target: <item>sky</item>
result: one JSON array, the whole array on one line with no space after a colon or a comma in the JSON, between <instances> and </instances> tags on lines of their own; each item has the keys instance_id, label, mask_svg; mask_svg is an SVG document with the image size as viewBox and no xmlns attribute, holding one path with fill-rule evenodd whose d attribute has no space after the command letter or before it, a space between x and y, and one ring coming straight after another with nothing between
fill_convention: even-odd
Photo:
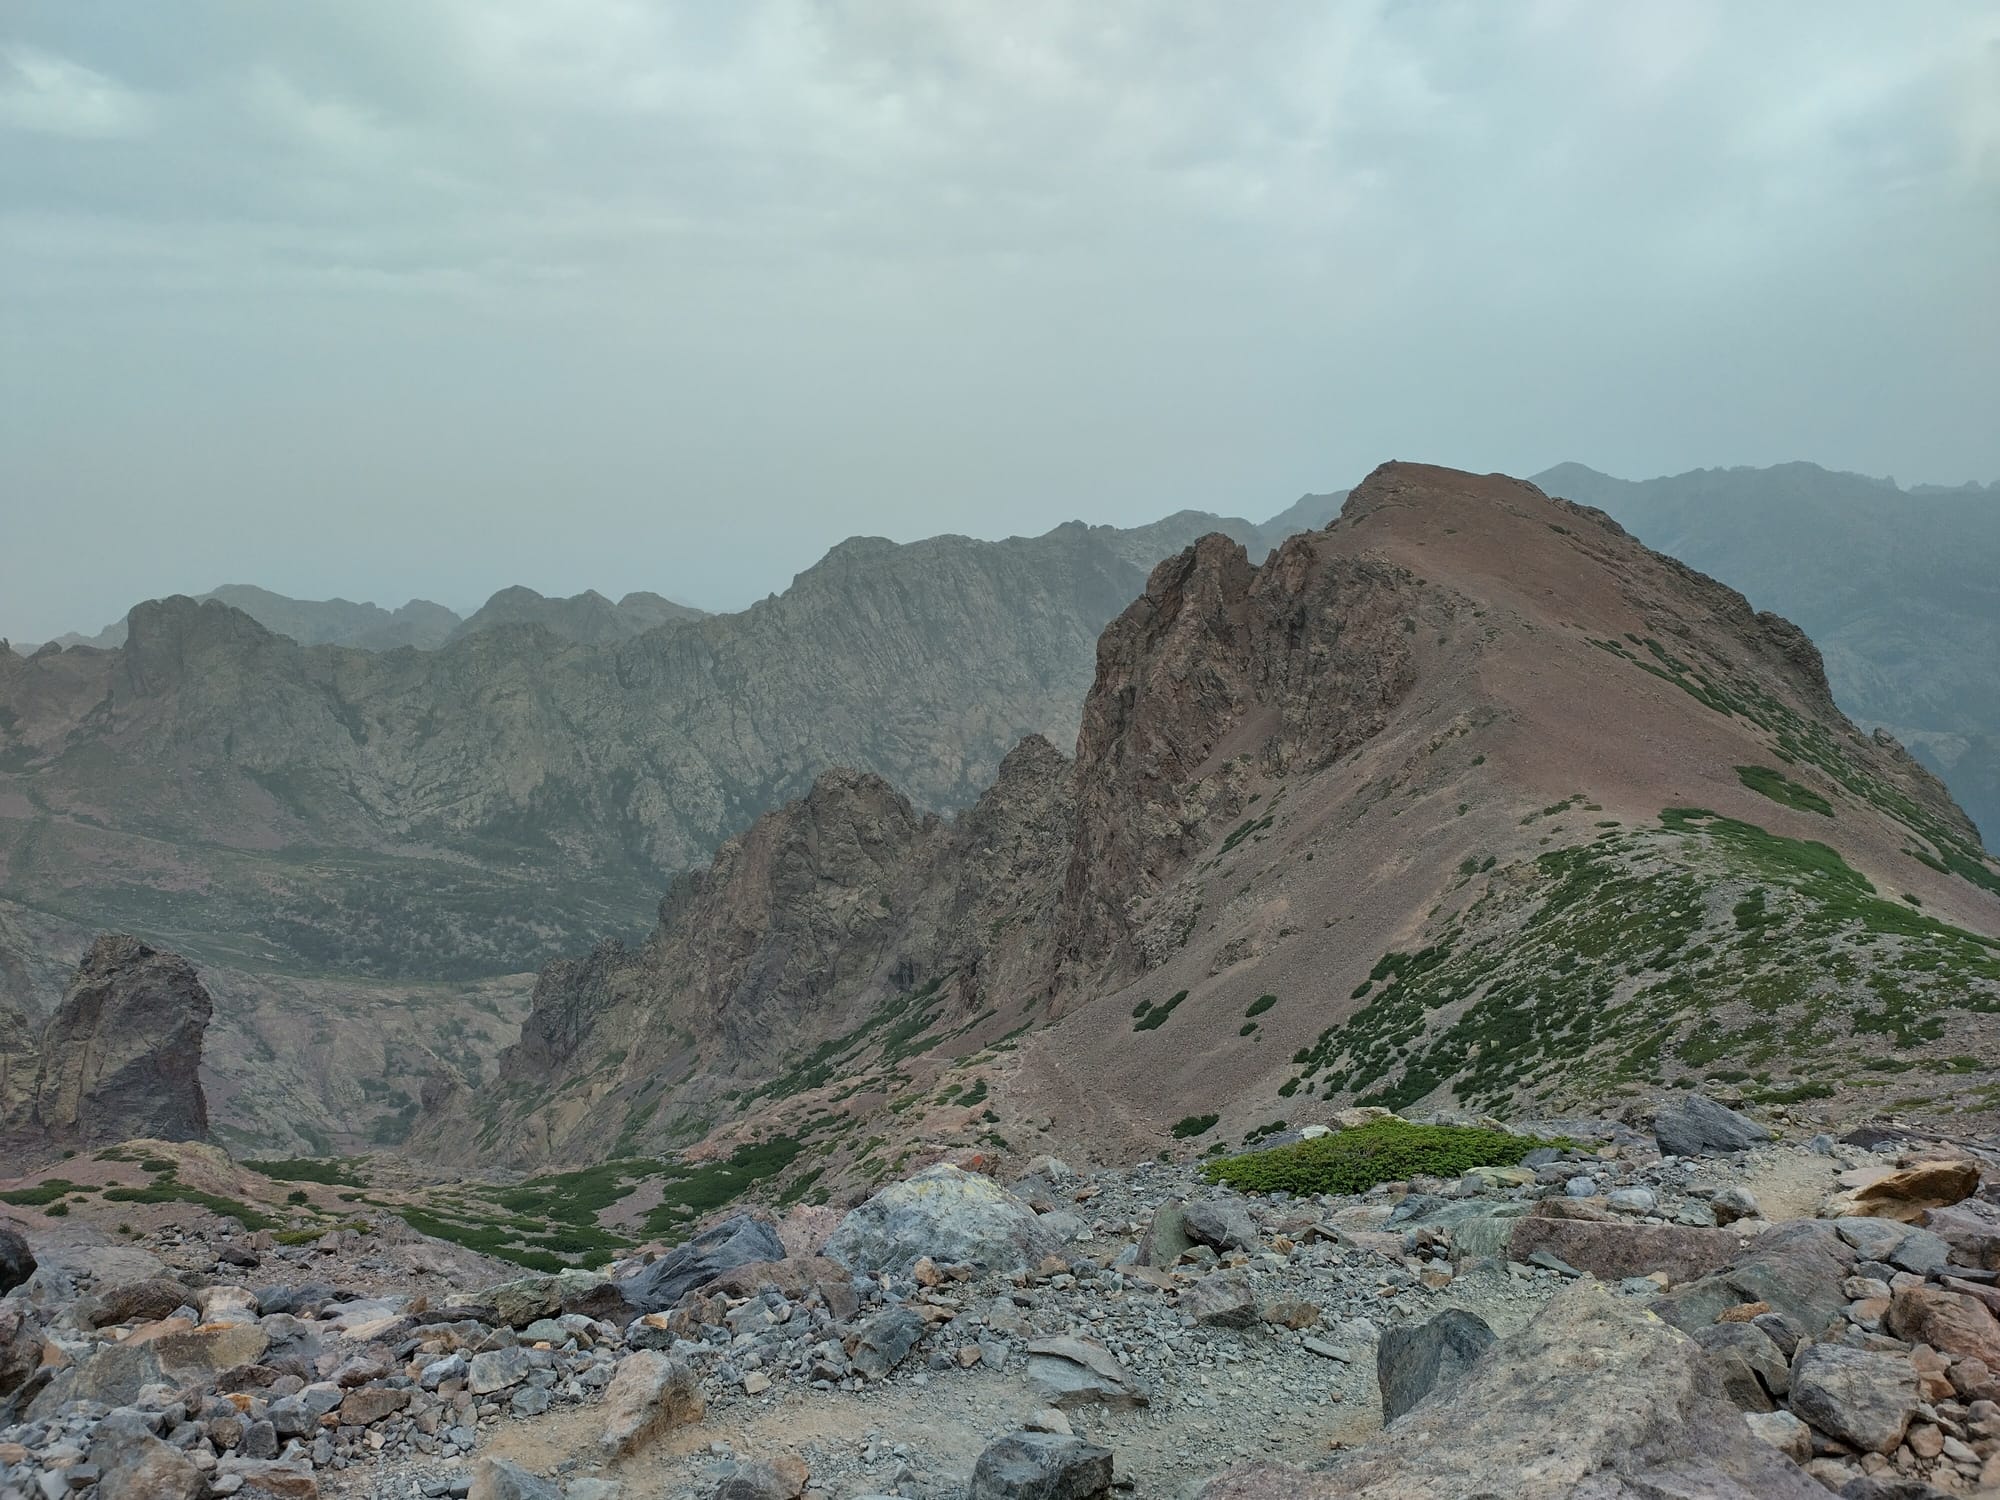
<instances>
[{"instance_id":1,"label":"sky","mask_svg":"<svg viewBox=\"0 0 2000 1500\"><path fill-rule=\"evenodd\" d=\"M1036 533L1071 517L1129 525L1187 506L1260 519L1394 457L1527 474L1568 458L1626 477L1798 459L1914 482L2000 479L2000 11L1983 4L1387 0L1346 4L1034 0L703 0L178 0L13 0L0 11L0 633L22 641L105 625L136 599L248 581L297 596L473 604L512 582L554 593L648 589L719 609L777 590L842 536Z\"/></svg>"}]
</instances>

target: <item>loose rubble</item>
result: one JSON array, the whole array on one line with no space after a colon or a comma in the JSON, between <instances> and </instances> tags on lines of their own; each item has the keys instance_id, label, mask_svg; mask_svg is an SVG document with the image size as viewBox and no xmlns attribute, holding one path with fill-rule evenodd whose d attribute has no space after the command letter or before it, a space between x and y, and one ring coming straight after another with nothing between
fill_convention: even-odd
<instances>
[{"instance_id":1,"label":"loose rubble","mask_svg":"<svg viewBox=\"0 0 2000 1500\"><path fill-rule=\"evenodd\" d=\"M647 1500L659 1496L1095 1496L1129 1483L1141 1494L1403 1494L1381 1454L1419 1430L1437 1491L1505 1455L1474 1409L1510 1381L1518 1437L1540 1420L1568 1422L1563 1473L1609 1473L1685 1440L1719 1476L1713 1494L1791 1494L1772 1475L1842 1493L1971 1494L2000 1485L2000 1215L1981 1154L1936 1141L1757 1143L1721 1155L1677 1156L1617 1120L1543 1126L1578 1142L1458 1178L1389 1184L1355 1197L1240 1196L1203 1187L1193 1167L1160 1162L1083 1174L1045 1158L1009 1187L948 1167L884 1190L817 1246L746 1213L672 1251L592 1272L518 1275L441 1296L339 1285L340 1255L241 1233L162 1265L110 1248L96 1266L34 1264L28 1244L0 1257L27 1272L0 1304L0 1500L239 1496L277 1500ZM1657 1410L1642 1434L1578 1414L1565 1351L1596 1346L1635 1402L1654 1390ZM1804 1163L1813 1198L1770 1223L1764 1204ZM511 1433L556 1432L561 1459L527 1462Z\"/></svg>"}]
</instances>

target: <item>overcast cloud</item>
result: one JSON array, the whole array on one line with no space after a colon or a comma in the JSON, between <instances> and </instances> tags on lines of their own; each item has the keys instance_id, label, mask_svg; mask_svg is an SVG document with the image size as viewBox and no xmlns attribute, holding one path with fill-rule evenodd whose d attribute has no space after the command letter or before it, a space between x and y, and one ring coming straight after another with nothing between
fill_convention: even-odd
<instances>
[{"instance_id":1,"label":"overcast cloud","mask_svg":"<svg viewBox=\"0 0 2000 1500\"><path fill-rule=\"evenodd\" d=\"M16 0L0 13L0 635L95 629L140 597L252 581L295 595L473 603L512 581L555 592L649 588L718 608L776 589L842 535L1036 532L1069 517L1131 523L1186 505L1261 517L1395 456L1526 473L1569 457L1627 476L1798 458L1916 481L2000 478L2000 12L1990 4L1219 3L644 3L634 0L371 0L146 4Z\"/></svg>"}]
</instances>

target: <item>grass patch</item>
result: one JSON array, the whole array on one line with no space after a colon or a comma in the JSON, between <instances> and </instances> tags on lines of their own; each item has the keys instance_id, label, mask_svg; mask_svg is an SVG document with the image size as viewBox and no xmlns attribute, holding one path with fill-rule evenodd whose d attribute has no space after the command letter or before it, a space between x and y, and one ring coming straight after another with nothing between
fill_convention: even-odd
<instances>
[{"instance_id":1,"label":"grass patch","mask_svg":"<svg viewBox=\"0 0 2000 1500\"><path fill-rule=\"evenodd\" d=\"M1288 1145L1224 1158L1203 1166L1203 1175L1210 1183L1227 1184L1243 1191L1303 1194L1359 1194L1379 1184L1422 1176L1453 1178L1474 1166L1516 1165L1532 1150L1551 1143L1536 1138L1471 1127L1417 1125L1402 1120L1382 1120L1362 1127Z\"/></svg>"},{"instance_id":2,"label":"grass patch","mask_svg":"<svg viewBox=\"0 0 2000 1500\"><path fill-rule=\"evenodd\" d=\"M803 1143L793 1137L780 1137L741 1146L725 1161L668 1169L673 1175L663 1188L661 1203L648 1214L645 1224L648 1234L670 1234L686 1227L701 1215L732 1202L757 1183L785 1171L803 1150Z\"/></svg>"},{"instance_id":3,"label":"grass patch","mask_svg":"<svg viewBox=\"0 0 2000 1500\"><path fill-rule=\"evenodd\" d=\"M1772 768L1750 765L1739 765L1734 768L1744 786L1772 800L1794 809L1831 817L1834 811L1832 804L1824 797Z\"/></svg>"},{"instance_id":4,"label":"grass patch","mask_svg":"<svg viewBox=\"0 0 2000 1500\"><path fill-rule=\"evenodd\" d=\"M170 1179L143 1187L114 1187L106 1189L103 1196L106 1201L153 1204L186 1203L203 1208L219 1216L237 1219L247 1232L278 1228L280 1221L244 1203L198 1190Z\"/></svg>"},{"instance_id":5,"label":"grass patch","mask_svg":"<svg viewBox=\"0 0 2000 1500\"><path fill-rule=\"evenodd\" d=\"M15 1206L44 1207L74 1192L89 1192L95 1190L60 1178L52 1178L33 1186L0 1193L0 1201Z\"/></svg>"},{"instance_id":6,"label":"grass patch","mask_svg":"<svg viewBox=\"0 0 2000 1500\"><path fill-rule=\"evenodd\" d=\"M349 1160L340 1158L295 1158L287 1159L247 1160L241 1165L277 1181L306 1182L329 1186L366 1187L366 1182L355 1173ZM162 1170L168 1163L157 1169L148 1163L147 1170Z\"/></svg>"}]
</instances>

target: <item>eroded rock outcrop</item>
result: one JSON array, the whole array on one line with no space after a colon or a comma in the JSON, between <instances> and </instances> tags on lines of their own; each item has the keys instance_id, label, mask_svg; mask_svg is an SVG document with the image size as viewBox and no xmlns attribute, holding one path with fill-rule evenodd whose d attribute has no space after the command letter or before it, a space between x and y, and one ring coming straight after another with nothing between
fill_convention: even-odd
<instances>
[{"instance_id":1,"label":"eroded rock outcrop","mask_svg":"<svg viewBox=\"0 0 2000 1500\"><path fill-rule=\"evenodd\" d=\"M81 1147L134 1139L199 1140L208 1134L207 1104L199 1075L203 1040L214 1007L193 966L178 955L157 950L129 935L100 937L85 954L58 1007L35 1045L36 1075L32 1091L23 1090L7 1126L8 1138L30 1145Z\"/></svg>"}]
</instances>

